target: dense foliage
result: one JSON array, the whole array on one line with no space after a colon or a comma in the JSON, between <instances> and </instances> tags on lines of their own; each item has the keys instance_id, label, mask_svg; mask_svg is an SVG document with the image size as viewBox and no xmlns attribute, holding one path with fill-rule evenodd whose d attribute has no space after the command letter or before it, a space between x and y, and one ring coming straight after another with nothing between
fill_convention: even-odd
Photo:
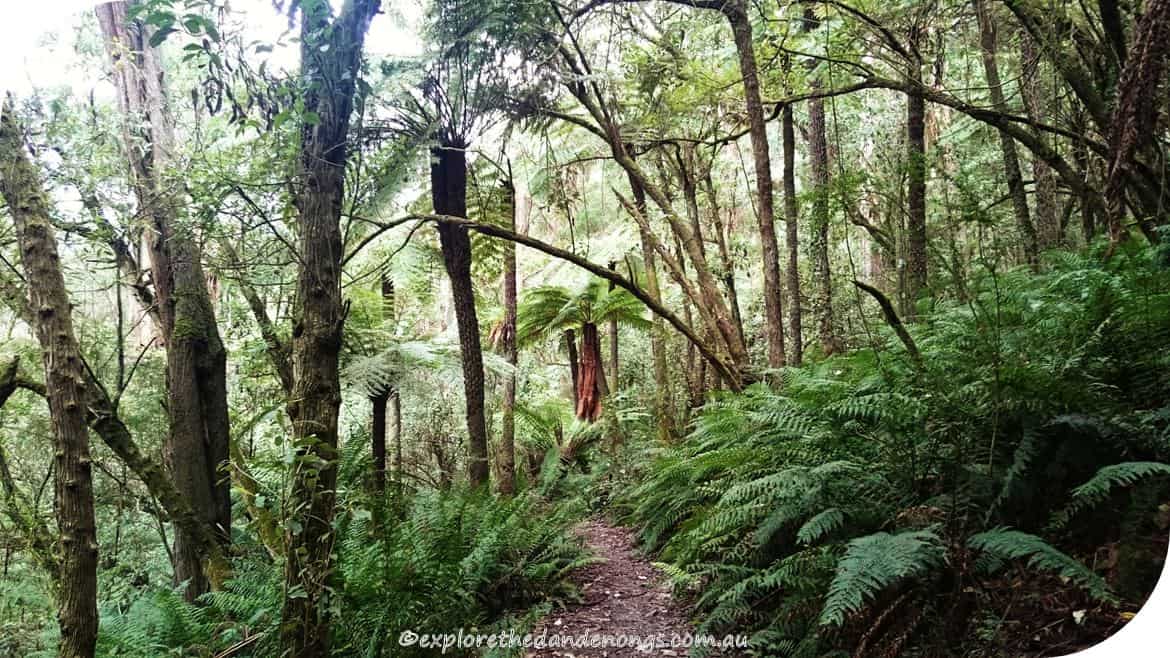
<instances>
[{"instance_id":1,"label":"dense foliage","mask_svg":"<svg viewBox=\"0 0 1170 658\"><path fill-rule=\"evenodd\" d=\"M1170 0L159 0L109 0L56 26L57 3L27 3L5 15L25 44L0 43L0 84L14 84L0 110L0 656L364 657L434 655L432 648L399 646L399 634L535 629L594 608L588 586L634 571L629 527L676 594L650 597L674 624L714 635L749 633L751 656L1035 656L1067 653L1106 639L1139 611L1164 567L1170 523L1170 190L1166 175ZM655 621L637 616L612 622L647 631Z\"/></svg>"},{"instance_id":2,"label":"dense foliage","mask_svg":"<svg viewBox=\"0 0 1170 658\"><path fill-rule=\"evenodd\" d=\"M1151 251L1134 250L1110 263L1053 253L1049 271L1039 277L1025 270L975 272L970 299L941 303L911 332L923 355L920 368L887 333L875 328L875 348L834 357L803 369L786 369L779 389L758 384L741 395L721 396L706 406L683 444L648 449L643 467L619 500L625 515L640 527L645 545L667 563L678 587L693 591L703 628L752 628L756 648L764 654L821 655L853 647L880 655L899 654L1020 655L1046 647L1058 636L1069 650L1094 642L1139 607L1159 575L1167 528L1164 505L1169 479L1170 386L1156 373L1167 368L1167 352L1159 349L1170 328L1170 270L1151 261ZM1046 629L1032 638L1014 632L1021 626Z\"/></svg>"}]
</instances>

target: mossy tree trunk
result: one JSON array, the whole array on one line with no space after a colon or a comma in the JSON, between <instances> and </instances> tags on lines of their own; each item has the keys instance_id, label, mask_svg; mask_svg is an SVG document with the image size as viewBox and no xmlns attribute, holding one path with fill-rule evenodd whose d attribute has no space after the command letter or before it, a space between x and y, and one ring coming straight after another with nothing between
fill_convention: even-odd
<instances>
[{"instance_id":1,"label":"mossy tree trunk","mask_svg":"<svg viewBox=\"0 0 1170 658\"><path fill-rule=\"evenodd\" d=\"M83 372L83 361L73 328L71 305L62 272L47 197L36 171L24 149L22 135L13 115L13 106L10 98L0 111L0 190L14 221L22 264L27 282L30 307L35 310L34 328L43 354L46 396L49 404L53 443L54 502L58 529L58 625L61 637L57 654L63 658L88 658L94 655L98 624L97 597L97 565L98 555L88 430L86 418L86 382Z\"/></svg>"},{"instance_id":2,"label":"mossy tree trunk","mask_svg":"<svg viewBox=\"0 0 1170 658\"><path fill-rule=\"evenodd\" d=\"M229 476L221 467L228 462L230 437L226 382L226 353L219 332L201 261L200 237L175 190L183 187L171 179L175 145L173 118L167 105L161 60L158 50L148 42L152 31L129 17L127 1L102 4L96 10L110 60L123 119L123 147L128 159L139 209L148 221L146 240L150 258L155 302L167 353L167 407L170 429L163 452L176 487L190 503L214 528L223 547L230 542L231 505ZM202 565L206 556L197 540L180 527L174 528L175 583L187 583L185 594L189 601L210 589L210 581Z\"/></svg>"}]
</instances>

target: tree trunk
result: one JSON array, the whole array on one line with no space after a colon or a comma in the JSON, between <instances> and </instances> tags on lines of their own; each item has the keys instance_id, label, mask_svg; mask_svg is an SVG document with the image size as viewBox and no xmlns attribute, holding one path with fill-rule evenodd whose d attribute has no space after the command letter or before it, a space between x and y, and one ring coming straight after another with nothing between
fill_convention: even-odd
<instances>
[{"instance_id":1,"label":"tree trunk","mask_svg":"<svg viewBox=\"0 0 1170 658\"><path fill-rule=\"evenodd\" d=\"M1078 203L1081 221L1082 237L1086 245L1092 241L1098 231L1096 212L1097 208L1090 185L1093 179L1091 155L1087 146L1079 142L1074 142L1072 146L1072 154L1074 162L1082 177L1084 184L1078 196ZM1074 114L1074 126L1083 126L1087 123L1083 115Z\"/></svg>"},{"instance_id":2,"label":"tree trunk","mask_svg":"<svg viewBox=\"0 0 1170 658\"><path fill-rule=\"evenodd\" d=\"M95 9L111 61L124 124L123 146L128 158L139 209L148 220L147 241L161 333L167 349L167 407L170 431L163 451L177 489L216 530L223 547L230 543L230 479L219 470L229 457L230 434L226 396L226 354L218 329L202 265L198 237L183 218L183 200L166 188L172 184L163 180L173 160L174 122L167 106L161 61L158 50L149 44L150 30L128 18L126 2L110 2ZM202 567L204 556L196 540L178 526L174 530L175 584L186 582L185 596L191 601L209 589L210 582Z\"/></svg>"},{"instance_id":3,"label":"tree trunk","mask_svg":"<svg viewBox=\"0 0 1170 658\"><path fill-rule=\"evenodd\" d=\"M566 329L563 334L571 379L571 391L574 411L577 408L580 373L576 334L575 330L571 329Z\"/></svg>"},{"instance_id":4,"label":"tree trunk","mask_svg":"<svg viewBox=\"0 0 1170 658\"><path fill-rule=\"evenodd\" d=\"M596 421L600 416L601 410L601 398L603 394L599 378L603 377L601 365L601 346L597 327L594 323L586 322L582 326L580 374L578 385L576 416L580 419L592 422Z\"/></svg>"},{"instance_id":5,"label":"tree trunk","mask_svg":"<svg viewBox=\"0 0 1170 658\"><path fill-rule=\"evenodd\" d=\"M830 189L829 166L823 98L809 99L809 123L808 136L810 152L810 168L813 196L811 246L815 284L814 312L816 316L818 336L825 356L841 352L843 347L836 330L832 297L832 275L829 255ZM806 7L804 18L804 30L810 32L816 29L820 24L811 7ZM820 89L820 84L814 76L810 82L810 89L815 92ZM815 61L809 61L810 65L815 66Z\"/></svg>"},{"instance_id":6,"label":"tree trunk","mask_svg":"<svg viewBox=\"0 0 1170 658\"><path fill-rule=\"evenodd\" d=\"M1158 112L1151 111L1147 104L1160 97L1159 92L1164 83L1167 57L1170 53L1170 0L1151 0L1143 5L1144 11L1135 28L1132 46L1119 78L1116 104L1111 118L1109 136L1110 158L1105 187L1106 218L1109 230L1111 250L1128 237L1128 231L1124 225L1128 192L1133 185L1135 156L1156 148L1154 136ZM1152 204L1141 200L1135 203L1147 217L1139 217L1139 223L1154 220L1160 223L1165 221L1167 213L1161 200L1157 198Z\"/></svg>"},{"instance_id":7,"label":"tree trunk","mask_svg":"<svg viewBox=\"0 0 1170 658\"><path fill-rule=\"evenodd\" d=\"M669 377L666 360L665 331L662 319L656 315L652 319L650 341L655 383L654 400L654 412L658 440L665 445L673 441L673 428ZM661 302L661 293L657 269L657 262L648 227L640 227L641 244L647 294L656 302ZM647 206L645 190L633 176L628 176L636 209L645 216Z\"/></svg>"},{"instance_id":8,"label":"tree trunk","mask_svg":"<svg viewBox=\"0 0 1170 658\"><path fill-rule=\"evenodd\" d=\"M376 496L380 496L385 492L386 478L386 460L387 430L386 426L387 404L390 396L390 392L382 392L370 398L372 409L371 452L373 463L373 491Z\"/></svg>"},{"instance_id":9,"label":"tree trunk","mask_svg":"<svg viewBox=\"0 0 1170 658\"><path fill-rule=\"evenodd\" d=\"M468 474L472 488L487 484L489 478L486 422L484 413L484 376L479 326L476 312L471 272L472 257L470 239L466 228L448 224L439 224L438 230L445 267L451 283L454 309L458 328L463 373L468 439ZM437 214L466 218L466 145L461 143L445 143L434 149L431 169L432 199L434 210Z\"/></svg>"},{"instance_id":10,"label":"tree trunk","mask_svg":"<svg viewBox=\"0 0 1170 658\"><path fill-rule=\"evenodd\" d=\"M783 179L786 244L788 256L787 266L788 310L789 328L788 341L791 366L801 366L803 359L802 316L801 304L802 300L799 267L799 217L795 187L795 143L793 114L791 105L786 104L782 110L783 170Z\"/></svg>"},{"instance_id":11,"label":"tree trunk","mask_svg":"<svg viewBox=\"0 0 1170 658\"><path fill-rule=\"evenodd\" d=\"M301 39L302 74L315 84L305 86L304 109L317 115L317 122L303 124L300 137L297 185L293 185L299 237L299 260L292 353L295 382L289 405L296 454L287 525L284 601L280 626L282 654L289 658L307 658L329 655L334 509L337 470L338 418L340 403L339 360L346 309L341 297L341 259L344 253L340 229L350 119L366 31L379 3L375 0L352 0L332 22L329 3L303 3Z\"/></svg>"},{"instance_id":12,"label":"tree trunk","mask_svg":"<svg viewBox=\"0 0 1170 658\"><path fill-rule=\"evenodd\" d=\"M609 390L616 391L620 388L619 377L619 346L618 323L616 318L611 318L608 323L609 355L610 371ZM616 271L616 262L612 260L609 264L609 269ZM616 287L614 283L610 282L608 286L608 291L612 292Z\"/></svg>"},{"instance_id":13,"label":"tree trunk","mask_svg":"<svg viewBox=\"0 0 1170 658\"><path fill-rule=\"evenodd\" d=\"M926 287L928 274L926 214L926 170L924 125L925 121L925 101L921 95L911 94L907 96L907 221L905 243L904 273L901 277L903 284L903 317L908 321L914 321L917 316L916 304L919 296ZM909 66L908 74L913 85L922 86L921 61L914 59Z\"/></svg>"},{"instance_id":14,"label":"tree trunk","mask_svg":"<svg viewBox=\"0 0 1170 658\"><path fill-rule=\"evenodd\" d=\"M746 346L737 333L724 299L693 232L674 210L669 199L662 189L655 185L635 160L620 137L620 129L614 122L602 95L588 90L595 87L571 82L565 87L586 109L598 126L593 132L607 141L615 160L629 176L662 211L673 232L682 242L686 253L695 268L699 294L693 296L696 307L705 324L714 328L722 343L697 345L718 369L726 373L731 387L738 391L744 387L744 374L749 366ZM562 48L560 53L572 71L583 75L587 65L573 57L567 50ZM623 202L642 227L644 239L656 242L649 232L645 215ZM698 341L688 327L680 330L692 340ZM676 318L671 320L672 325L679 326Z\"/></svg>"},{"instance_id":15,"label":"tree trunk","mask_svg":"<svg viewBox=\"0 0 1170 658\"><path fill-rule=\"evenodd\" d=\"M1058 246L1063 239L1063 228L1058 219L1056 179L1051 166L1041 158L1032 156L1033 176L1035 180L1034 211L1035 225L1039 249L1046 250ZM1023 33L1021 40L1022 73L1020 83L1020 89L1028 117L1037 123L1046 123L1048 119L1044 87L1040 78L1039 57L1032 38ZM1038 132L1038 138L1047 141L1044 132Z\"/></svg>"},{"instance_id":16,"label":"tree trunk","mask_svg":"<svg viewBox=\"0 0 1170 658\"><path fill-rule=\"evenodd\" d=\"M780 273L778 246L775 233L773 187L766 123L761 101L757 64L755 57L751 22L747 12L747 3L743 0L732 0L723 5L722 11L730 23L737 52L743 85L756 180L757 216L761 246L765 309L765 328L769 368L778 368L786 364L783 322L784 293Z\"/></svg>"},{"instance_id":17,"label":"tree trunk","mask_svg":"<svg viewBox=\"0 0 1170 658\"><path fill-rule=\"evenodd\" d=\"M59 657L88 657L94 655L98 623L97 600L97 566L98 552L85 400L85 381L80 350L73 330L71 305L61 270L48 201L34 166L24 151L22 134L13 115L13 104L9 97L0 112L0 189L15 225L31 308L36 309L35 329L42 351L54 447L54 501L59 531L59 561L58 624L60 632Z\"/></svg>"},{"instance_id":18,"label":"tree trunk","mask_svg":"<svg viewBox=\"0 0 1170 658\"><path fill-rule=\"evenodd\" d=\"M395 390L390 398L392 423L391 424L394 434L395 458L394 466L395 480L395 492L400 500L403 493L404 474L403 469L403 442L401 416L401 391Z\"/></svg>"},{"instance_id":19,"label":"tree trunk","mask_svg":"<svg viewBox=\"0 0 1170 658\"><path fill-rule=\"evenodd\" d=\"M515 243L506 242L504 246L504 284L503 288L504 316L501 342L503 354L512 369L505 377L502 405L502 425L498 490L503 495L512 495L516 488L515 443L515 413L517 378L518 352L516 336L517 314L517 264ZM510 177L504 184L511 211L510 222L512 231L517 229L518 200L513 182ZM616 333L613 346L616 372Z\"/></svg>"},{"instance_id":20,"label":"tree trunk","mask_svg":"<svg viewBox=\"0 0 1170 658\"><path fill-rule=\"evenodd\" d=\"M729 223L726 227L722 220L717 195L709 167L704 176L705 187L709 200L710 212L722 268L722 276L734 322L736 331L742 341L745 334L744 325L735 282L736 269L727 244L731 227ZM679 253L683 253L680 246Z\"/></svg>"},{"instance_id":21,"label":"tree trunk","mask_svg":"<svg viewBox=\"0 0 1170 658\"><path fill-rule=\"evenodd\" d=\"M1017 227L1020 233L1025 261L1035 269L1038 265L1038 246L1037 232L1030 218L1025 186L1021 173L1015 141L1003 131L997 131L1006 180ZM993 109L1007 114L1008 108L1005 100L997 63L997 36L995 24L985 0L973 0L974 10L978 19L983 66Z\"/></svg>"}]
</instances>

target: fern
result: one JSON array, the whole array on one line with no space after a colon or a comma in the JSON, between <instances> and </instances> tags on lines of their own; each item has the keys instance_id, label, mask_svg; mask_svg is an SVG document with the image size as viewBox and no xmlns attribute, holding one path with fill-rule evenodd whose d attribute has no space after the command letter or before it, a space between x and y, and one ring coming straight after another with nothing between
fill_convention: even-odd
<instances>
[{"instance_id":1,"label":"fern","mask_svg":"<svg viewBox=\"0 0 1170 658\"><path fill-rule=\"evenodd\" d=\"M1062 577L1074 582L1097 600L1110 603L1116 603L1117 599L1109 590L1103 579L1079 562L1052 546L1041 538L1021 531L1001 527L974 535L968 539L968 545L975 549L1004 560L1011 560L1028 558L1028 565L1035 569L1053 572Z\"/></svg>"},{"instance_id":2,"label":"fern","mask_svg":"<svg viewBox=\"0 0 1170 658\"><path fill-rule=\"evenodd\" d=\"M909 578L920 578L941 566L945 560L945 552L937 535L933 529L890 534L882 532L855 539L850 542L832 580L820 618L820 624L824 626L840 626L848 615L858 613L866 603L882 591Z\"/></svg>"},{"instance_id":3,"label":"fern","mask_svg":"<svg viewBox=\"0 0 1170 658\"><path fill-rule=\"evenodd\" d=\"M797 540L803 544L812 544L835 531L845 524L845 515L843 511L835 506L819 513L804 523L797 532Z\"/></svg>"},{"instance_id":4,"label":"fern","mask_svg":"<svg viewBox=\"0 0 1170 658\"><path fill-rule=\"evenodd\" d=\"M1170 475L1170 464L1158 462L1124 462L1103 467L1088 481L1073 490L1070 503L1053 518L1050 527L1054 529L1063 528L1074 515L1084 510L1104 502L1115 489L1131 486L1142 480L1153 477Z\"/></svg>"}]
</instances>

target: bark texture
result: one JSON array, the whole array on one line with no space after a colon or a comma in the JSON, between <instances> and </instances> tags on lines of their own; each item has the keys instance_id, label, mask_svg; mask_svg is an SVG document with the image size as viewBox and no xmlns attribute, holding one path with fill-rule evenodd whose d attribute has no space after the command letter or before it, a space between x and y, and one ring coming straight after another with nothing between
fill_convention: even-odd
<instances>
[{"instance_id":1,"label":"bark texture","mask_svg":"<svg viewBox=\"0 0 1170 658\"><path fill-rule=\"evenodd\" d=\"M22 135L14 116L10 97L0 111L0 191L14 220L21 259L28 286L30 307L35 311L34 327L42 351L47 395L54 446L54 503L59 533L57 553L59 561L58 620L60 639L58 654L64 658L93 656L95 648L98 623L97 600L97 546L91 465L85 403L86 391L83 362L72 324L71 305L60 267L55 235L50 222L50 206L36 170L25 151Z\"/></svg>"},{"instance_id":2,"label":"bark texture","mask_svg":"<svg viewBox=\"0 0 1170 658\"><path fill-rule=\"evenodd\" d=\"M327 2L302 4L301 55L305 110L316 114L316 122L305 122L301 132L295 198L300 254L298 271L292 353L294 384L288 407L297 452L286 532L285 594L280 627L282 655L292 658L306 658L329 655L334 501L337 472L338 414L340 404L339 359L346 310L341 295L342 238L339 224L343 206L345 169L348 156L347 138L366 30L380 3L370 0L351 0L335 19Z\"/></svg>"},{"instance_id":3,"label":"bark texture","mask_svg":"<svg viewBox=\"0 0 1170 658\"><path fill-rule=\"evenodd\" d=\"M512 367L512 371L505 375L502 405L501 436L498 471L499 475L498 490L503 495L512 495L516 490L515 443L515 413L517 378L518 352L516 328L517 324L517 270L516 245L508 241L504 246L503 296L504 310L502 333L500 340L504 358ZM505 183L505 191L511 213L510 218L511 230L517 230L517 216L519 209L515 186L510 178ZM616 364L616 341L614 358Z\"/></svg>"},{"instance_id":4,"label":"bark texture","mask_svg":"<svg viewBox=\"0 0 1170 658\"><path fill-rule=\"evenodd\" d=\"M905 247L901 274L903 298L903 316L912 322L917 316L916 306L919 296L926 287L928 274L927 251L926 204L925 119L925 99L919 94L908 94L907 99L907 219L904 240ZM917 87L922 87L921 60L913 56L908 71L911 84Z\"/></svg>"},{"instance_id":5,"label":"bark texture","mask_svg":"<svg viewBox=\"0 0 1170 658\"><path fill-rule=\"evenodd\" d=\"M1056 178L1050 165L1041 158L1032 156L1033 177L1035 181L1034 210L1033 214L1039 248L1043 251L1058 246L1063 239L1063 229L1058 218ZM1021 36L1021 48L1022 70L1020 85L1021 93L1028 116L1031 120L1040 123L1048 123L1046 88L1040 77L1039 60L1032 38L1026 34ZM1041 140L1048 141L1044 133L1037 133ZM1074 143L1074 149L1084 147Z\"/></svg>"},{"instance_id":6,"label":"bark texture","mask_svg":"<svg viewBox=\"0 0 1170 658\"><path fill-rule=\"evenodd\" d=\"M758 225L761 246L765 309L765 330L767 345L768 365L774 369L786 364L783 315L784 293L780 270L779 250L775 230L774 200L769 147L764 112L762 107L758 72L753 43L752 27L745 0L731 0L724 4L722 10L730 24L738 56L740 72L744 86L745 106L748 119L756 186Z\"/></svg>"},{"instance_id":7,"label":"bark texture","mask_svg":"<svg viewBox=\"0 0 1170 658\"><path fill-rule=\"evenodd\" d=\"M226 352L220 337L202 263L197 232L183 210L182 185L171 178L174 161L174 125L167 105L161 60L157 49L149 44L150 30L128 17L128 2L110 2L95 9L112 66L123 123L123 146L128 159L140 211L149 220L146 234L158 320L167 351L167 405L170 432L163 452L177 488L217 531L221 545L230 543L230 480L220 467L228 461L230 435L226 394ZM204 556L197 542L181 528L174 529L175 583L187 583L185 594L190 601L209 589L210 581L203 569Z\"/></svg>"},{"instance_id":8,"label":"bark texture","mask_svg":"<svg viewBox=\"0 0 1170 658\"><path fill-rule=\"evenodd\" d=\"M1037 264L1039 247L1036 230L1030 216L1026 193L1015 142L1010 136L1002 131L998 133L1004 171L1017 228L1021 232L1024 260L1035 268ZM993 109L1002 112L1008 112L998 67L997 52L997 33L995 21L985 0L972 0L979 26L982 61Z\"/></svg>"},{"instance_id":9,"label":"bark texture","mask_svg":"<svg viewBox=\"0 0 1170 658\"><path fill-rule=\"evenodd\" d=\"M469 234L465 227L440 223L438 230L444 263L451 285L459 338L463 373L468 439L468 476L472 488L487 484L489 478L486 425L484 407L484 377L481 342L471 274L472 253ZM466 144L445 143L434 149L431 168L432 204L436 213L456 217L466 218Z\"/></svg>"},{"instance_id":10,"label":"bark texture","mask_svg":"<svg viewBox=\"0 0 1170 658\"><path fill-rule=\"evenodd\" d=\"M672 441L673 430L669 376L666 359L665 332L662 319L656 315L652 318L650 341L655 383L654 408L658 440L664 444ZM661 295L657 269L657 261L648 227L640 227L640 238L646 282L646 293L656 302L661 301ZM633 176L628 176L636 211L645 214L647 207L645 191Z\"/></svg>"},{"instance_id":11,"label":"bark texture","mask_svg":"<svg viewBox=\"0 0 1170 658\"><path fill-rule=\"evenodd\" d=\"M825 120L824 101L820 98L811 98L809 102L809 117L808 136L810 155L810 168L813 196L812 218L810 236L810 248L813 260L814 291L813 310L816 317L818 337L825 355L836 354L844 349L836 329L833 305L831 264L829 256L830 200L830 185L829 162ZM821 24L809 6L804 15L804 31L812 31ZM810 89L815 93L822 87L814 74L810 81ZM811 65L815 66L815 61L810 61Z\"/></svg>"},{"instance_id":12,"label":"bark texture","mask_svg":"<svg viewBox=\"0 0 1170 658\"><path fill-rule=\"evenodd\" d=\"M795 182L795 140L793 114L791 106L786 104L782 110L783 178L785 226L787 255L788 325L789 360L791 365L800 366L803 360L802 295L802 289L799 270L799 215L796 197Z\"/></svg>"},{"instance_id":13,"label":"bark texture","mask_svg":"<svg viewBox=\"0 0 1170 658\"><path fill-rule=\"evenodd\" d=\"M602 387L603 375L601 345L598 328L594 323L587 322L582 325L580 371L577 397L576 416L580 419L592 422L596 421L600 416L602 408L601 399L604 394Z\"/></svg>"},{"instance_id":14,"label":"bark texture","mask_svg":"<svg viewBox=\"0 0 1170 658\"><path fill-rule=\"evenodd\" d=\"M1135 156L1153 147L1156 122L1159 114L1145 105L1159 96L1159 90L1164 86L1167 56L1170 52L1170 0L1151 0L1144 4L1144 11L1136 27L1132 46L1119 79L1117 98L1111 121L1111 129L1109 134L1110 158L1105 189L1106 216L1111 244L1114 247L1129 236L1124 224L1128 190L1135 181L1134 162ZM1139 223L1151 220L1162 222L1167 214L1160 199L1157 203L1135 203L1136 206L1152 213L1159 213L1161 217L1138 217Z\"/></svg>"}]
</instances>

